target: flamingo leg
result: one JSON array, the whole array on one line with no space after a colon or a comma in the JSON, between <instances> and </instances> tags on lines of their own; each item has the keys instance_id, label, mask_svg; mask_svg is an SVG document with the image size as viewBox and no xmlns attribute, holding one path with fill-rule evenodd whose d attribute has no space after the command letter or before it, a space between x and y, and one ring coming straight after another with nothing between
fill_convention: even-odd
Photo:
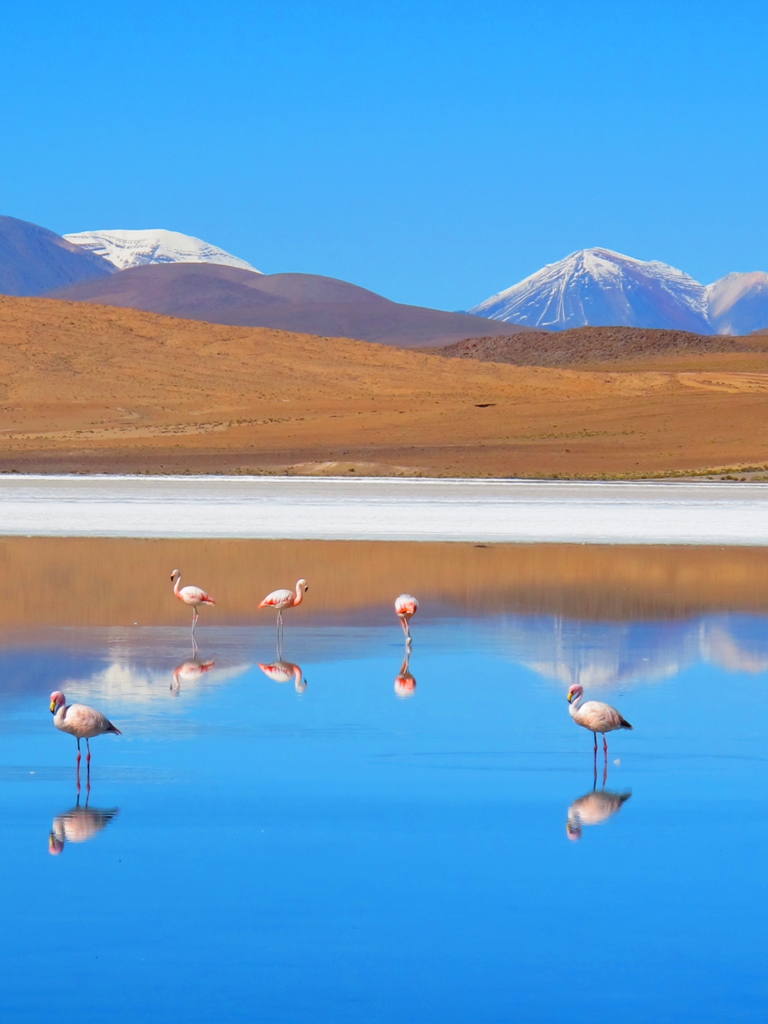
<instances>
[{"instance_id":1,"label":"flamingo leg","mask_svg":"<svg viewBox=\"0 0 768 1024\"><path fill-rule=\"evenodd\" d=\"M78 736L77 741L77 754L76 763L79 771L79 766L81 758L80 742L80 738Z\"/></svg>"},{"instance_id":2,"label":"flamingo leg","mask_svg":"<svg viewBox=\"0 0 768 1024\"><path fill-rule=\"evenodd\" d=\"M86 758L88 769L89 772L89 768L91 757L91 755L89 745L89 740L90 739L86 738L87 758Z\"/></svg>"},{"instance_id":3,"label":"flamingo leg","mask_svg":"<svg viewBox=\"0 0 768 1024\"><path fill-rule=\"evenodd\" d=\"M596 754L596 752L598 748L597 733L595 732L593 733L594 741L594 750Z\"/></svg>"},{"instance_id":4,"label":"flamingo leg","mask_svg":"<svg viewBox=\"0 0 768 1024\"><path fill-rule=\"evenodd\" d=\"M199 615L197 607L193 606L192 632L194 633L197 623Z\"/></svg>"},{"instance_id":5,"label":"flamingo leg","mask_svg":"<svg viewBox=\"0 0 768 1024\"><path fill-rule=\"evenodd\" d=\"M80 779L79 760L76 766L76 789L78 805L79 805L79 799L81 788Z\"/></svg>"},{"instance_id":6,"label":"flamingo leg","mask_svg":"<svg viewBox=\"0 0 768 1024\"><path fill-rule=\"evenodd\" d=\"M602 780L602 787L604 790L607 780L607 776L608 768L607 759L605 759L604 764Z\"/></svg>"},{"instance_id":7,"label":"flamingo leg","mask_svg":"<svg viewBox=\"0 0 768 1024\"><path fill-rule=\"evenodd\" d=\"M91 763L87 762L86 783L86 803L85 805L87 809L90 792L90 764Z\"/></svg>"},{"instance_id":8,"label":"flamingo leg","mask_svg":"<svg viewBox=\"0 0 768 1024\"><path fill-rule=\"evenodd\" d=\"M604 733L603 736L603 745L604 753L607 759L607 753L608 751L606 737Z\"/></svg>"}]
</instances>

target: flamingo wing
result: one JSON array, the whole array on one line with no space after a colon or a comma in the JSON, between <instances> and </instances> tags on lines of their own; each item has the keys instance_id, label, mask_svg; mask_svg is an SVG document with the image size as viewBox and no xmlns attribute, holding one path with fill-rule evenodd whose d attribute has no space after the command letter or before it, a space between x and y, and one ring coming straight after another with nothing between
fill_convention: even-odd
<instances>
[{"instance_id":1,"label":"flamingo wing","mask_svg":"<svg viewBox=\"0 0 768 1024\"><path fill-rule=\"evenodd\" d=\"M291 604L295 601L295 595L293 591L286 589L280 589L270 593L262 600L258 606L259 608L266 607L279 607Z\"/></svg>"},{"instance_id":2,"label":"flamingo wing","mask_svg":"<svg viewBox=\"0 0 768 1024\"><path fill-rule=\"evenodd\" d=\"M198 587L190 585L180 589L178 596L187 604L203 604L214 605L215 601L205 591Z\"/></svg>"}]
</instances>

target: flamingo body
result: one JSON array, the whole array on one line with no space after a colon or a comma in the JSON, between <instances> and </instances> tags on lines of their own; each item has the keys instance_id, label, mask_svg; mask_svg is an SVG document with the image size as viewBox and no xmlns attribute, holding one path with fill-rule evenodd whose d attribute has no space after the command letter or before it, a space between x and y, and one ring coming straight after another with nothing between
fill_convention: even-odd
<instances>
[{"instance_id":1,"label":"flamingo body","mask_svg":"<svg viewBox=\"0 0 768 1024\"><path fill-rule=\"evenodd\" d=\"M54 725L61 731L74 736L77 740L78 752L77 759L79 764L80 756L80 740L85 738L87 749L87 760L90 761L89 739L107 733L121 734L120 730L116 727L100 712L86 705L78 704L66 705L64 694L60 691L55 691L51 694L49 708L54 717Z\"/></svg>"},{"instance_id":2,"label":"flamingo body","mask_svg":"<svg viewBox=\"0 0 768 1024\"><path fill-rule=\"evenodd\" d=\"M175 596L186 604L195 607L202 605L214 605L215 601L202 589L192 585L188 585L175 592Z\"/></svg>"},{"instance_id":3,"label":"flamingo body","mask_svg":"<svg viewBox=\"0 0 768 1024\"><path fill-rule=\"evenodd\" d=\"M297 582L295 591L288 589L279 589L274 591L269 594L259 603L258 608L271 607L275 608L280 612L287 608L298 606L302 602L304 593L308 590L308 585L305 579L301 579Z\"/></svg>"},{"instance_id":4,"label":"flamingo body","mask_svg":"<svg viewBox=\"0 0 768 1024\"><path fill-rule=\"evenodd\" d=\"M410 594L404 593L397 597L394 605L396 614L400 620L408 645L412 642L409 629L409 621L417 611L419 606L418 600Z\"/></svg>"}]
</instances>

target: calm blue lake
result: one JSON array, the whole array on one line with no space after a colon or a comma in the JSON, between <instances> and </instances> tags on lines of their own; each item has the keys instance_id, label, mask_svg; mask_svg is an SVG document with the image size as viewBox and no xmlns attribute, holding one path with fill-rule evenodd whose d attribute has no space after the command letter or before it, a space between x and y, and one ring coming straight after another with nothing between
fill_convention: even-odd
<instances>
[{"instance_id":1,"label":"calm blue lake","mask_svg":"<svg viewBox=\"0 0 768 1024\"><path fill-rule=\"evenodd\" d=\"M276 661L274 629L199 626L197 663L192 662L188 628L38 629L1 639L0 788L4 825L1 849L0 1011L4 1021L212 1022L530 1022L764 1022L768 1013L768 873L768 619L726 614L670 621L588 622L549 616L442 617L425 612L413 622L414 646L407 671L399 626L393 615L376 624L286 622L282 664L262 672ZM95 739L88 792L84 759L78 808L74 740L54 729L47 696L58 689L105 712L124 733ZM571 722L564 694L572 681L617 706L635 731L610 734L606 785L601 750L594 776L592 736Z\"/></svg>"}]
</instances>

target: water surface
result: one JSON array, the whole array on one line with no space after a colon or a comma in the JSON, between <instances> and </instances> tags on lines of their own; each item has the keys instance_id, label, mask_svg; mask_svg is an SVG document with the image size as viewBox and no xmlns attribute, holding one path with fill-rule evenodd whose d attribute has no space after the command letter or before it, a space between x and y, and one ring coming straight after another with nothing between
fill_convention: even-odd
<instances>
[{"instance_id":1,"label":"water surface","mask_svg":"<svg viewBox=\"0 0 768 1024\"><path fill-rule=\"evenodd\" d=\"M0 637L0 791L5 821L0 863L4 925L0 937L4 979L0 999L3 1020L113 1021L436 1022L764 1021L768 1004L764 959L768 926L768 886L763 865L768 844L768 619L763 610L705 606L655 613L642 588L602 607L571 582L564 611L562 582L536 588L534 608L480 604L422 603L408 664L395 615L378 603L314 617L288 613L281 658L271 618L244 626L204 608L193 653L184 608L170 607L176 624L102 624L96 595L81 624L25 621ZM89 789L83 767L78 801L74 740L55 731L46 704L55 688L104 710L124 733L95 739ZM607 765L599 752L595 775L591 735L572 724L564 694L573 681L617 706L635 729L610 735Z\"/></svg>"}]
</instances>

